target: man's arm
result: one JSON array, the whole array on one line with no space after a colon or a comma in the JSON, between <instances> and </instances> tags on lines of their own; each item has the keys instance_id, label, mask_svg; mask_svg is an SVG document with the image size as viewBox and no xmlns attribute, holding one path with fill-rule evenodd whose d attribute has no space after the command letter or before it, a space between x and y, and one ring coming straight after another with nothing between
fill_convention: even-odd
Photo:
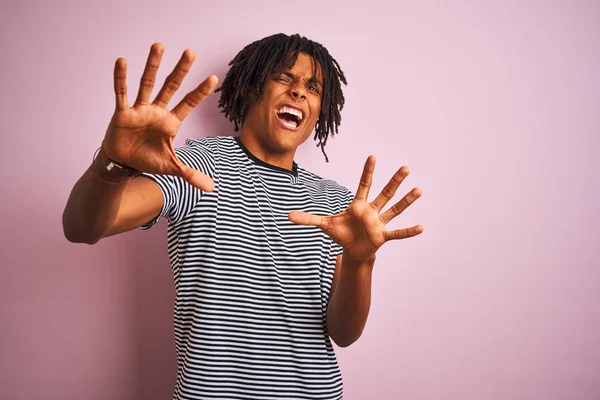
<instances>
[{"instance_id":1,"label":"man's arm","mask_svg":"<svg viewBox=\"0 0 600 400\"><path fill-rule=\"evenodd\" d=\"M152 180L141 176L129 181L118 184L109 184L103 181L113 181L108 173L102 173L102 180L98 174L102 171L98 167L90 166L73 188L63 213L63 230L66 238L71 242L93 244L105 237L137 228L155 218L161 211L163 204L163 197L159 186ZM95 161L96 165L102 164L103 152L101 152Z\"/></svg>"},{"instance_id":2,"label":"man's arm","mask_svg":"<svg viewBox=\"0 0 600 400\"><path fill-rule=\"evenodd\" d=\"M361 262L354 260L348 253L337 257L327 313L327 328L330 336L339 347L346 347L352 344L361 336L367 320L370 308L371 298L372 274L375 258Z\"/></svg>"},{"instance_id":3,"label":"man's arm","mask_svg":"<svg viewBox=\"0 0 600 400\"><path fill-rule=\"evenodd\" d=\"M134 105L129 107L126 79L127 62L122 57L116 61L114 72L114 88L116 99L116 108L105 135L101 150L93 163L74 186L63 213L63 227L66 238L73 242L95 243L104 237L137 228L155 218L163 208L163 197L160 187L150 179L141 177L130 180L120 175L119 168L106 169L110 162L148 173L178 176L190 184L204 191L212 191L215 183L208 176L184 164L177 156L173 147L173 142L183 119L216 88L218 80L214 75L208 78L186 96L171 110L167 109L170 100L181 84L194 62L195 54L189 49L184 52L173 72L169 75L154 101L150 99L164 49L161 44L155 43L152 47L141 79L138 94Z\"/></svg>"},{"instance_id":4,"label":"man's arm","mask_svg":"<svg viewBox=\"0 0 600 400\"><path fill-rule=\"evenodd\" d=\"M421 196L421 190L417 188L413 189L399 201L383 213L382 208L393 198L397 189L409 173L408 167L401 167L394 175L374 201L369 203L367 200L375 164L375 158L371 155L366 162L356 195L348 208L339 214L328 216L319 216L305 212L291 211L288 217L293 223L318 227L343 249L343 255L337 259L327 313L327 328L332 339L341 347L349 346L360 337L366 322L370 306L371 294L371 276L377 250L386 242L416 236L424 231L421 225L389 231L385 229L386 224L400 214Z\"/></svg>"}]
</instances>

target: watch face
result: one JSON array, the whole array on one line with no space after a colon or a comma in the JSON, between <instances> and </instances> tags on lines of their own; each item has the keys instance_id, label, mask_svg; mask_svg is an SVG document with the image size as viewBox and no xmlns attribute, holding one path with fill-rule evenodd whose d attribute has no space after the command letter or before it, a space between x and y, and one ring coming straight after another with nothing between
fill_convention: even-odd
<instances>
[{"instance_id":1,"label":"watch face","mask_svg":"<svg viewBox=\"0 0 600 400\"><path fill-rule=\"evenodd\" d=\"M111 161L107 166L106 168L109 172L110 171L115 167L120 169L123 170L123 167L119 166L121 165L115 164L115 163Z\"/></svg>"},{"instance_id":2,"label":"watch face","mask_svg":"<svg viewBox=\"0 0 600 400\"><path fill-rule=\"evenodd\" d=\"M107 171L112 171L112 173L118 175L127 177L131 177L139 175L141 175L141 172L137 171L137 170L130 167L124 167L112 161L110 161L106 168Z\"/></svg>"}]
</instances>

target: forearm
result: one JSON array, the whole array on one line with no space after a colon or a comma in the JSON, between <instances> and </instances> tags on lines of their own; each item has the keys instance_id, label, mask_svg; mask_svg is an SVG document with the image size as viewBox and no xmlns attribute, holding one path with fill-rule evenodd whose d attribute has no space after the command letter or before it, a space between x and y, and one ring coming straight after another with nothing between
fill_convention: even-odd
<instances>
[{"instance_id":1,"label":"forearm","mask_svg":"<svg viewBox=\"0 0 600 400\"><path fill-rule=\"evenodd\" d=\"M327 328L330 336L338 346L345 347L355 342L361 335L365 326L370 308L371 298L372 271L375 261L375 257L367 261L361 262L354 260L348 255L344 253L338 282L328 306L327 315Z\"/></svg>"},{"instance_id":2,"label":"forearm","mask_svg":"<svg viewBox=\"0 0 600 400\"><path fill-rule=\"evenodd\" d=\"M93 244L105 236L111 227L118 213L122 195L127 183L117 184L109 184L104 182L97 176L97 172L91 166L76 183L72 190L63 213L63 229L66 238L72 242Z\"/></svg>"}]
</instances>

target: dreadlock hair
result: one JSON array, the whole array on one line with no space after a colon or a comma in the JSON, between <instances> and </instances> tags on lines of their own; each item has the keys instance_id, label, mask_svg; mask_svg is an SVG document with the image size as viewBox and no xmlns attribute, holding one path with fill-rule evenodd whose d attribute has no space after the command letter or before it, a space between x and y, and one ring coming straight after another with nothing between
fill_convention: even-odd
<instances>
[{"instance_id":1,"label":"dreadlock hair","mask_svg":"<svg viewBox=\"0 0 600 400\"><path fill-rule=\"evenodd\" d=\"M243 124L251 106L263 98L266 84L273 74L296 64L299 53L307 54L315 60L315 76L320 65L323 76L323 88L320 114L316 124L314 140L318 140L317 147L321 147L327 163L329 161L324 149L327 142L328 137L338 133L338 128L341 122L341 111L345 101L340 83L347 84L346 78L338 63L329 53L325 47L318 43L296 34L290 36L280 33L256 41L243 48L229 64L230 68L222 84L215 92L221 92L218 106L229 120L234 123L234 130L238 131Z\"/></svg>"}]
</instances>

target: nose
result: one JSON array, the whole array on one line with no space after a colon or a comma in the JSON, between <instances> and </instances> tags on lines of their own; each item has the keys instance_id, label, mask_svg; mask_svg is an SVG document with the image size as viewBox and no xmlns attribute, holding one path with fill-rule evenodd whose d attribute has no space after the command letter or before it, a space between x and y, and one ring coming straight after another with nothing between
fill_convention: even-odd
<instances>
[{"instance_id":1,"label":"nose","mask_svg":"<svg viewBox=\"0 0 600 400\"><path fill-rule=\"evenodd\" d=\"M291 94L294 99L304 100L306 97L306 89L303 84L302 82L297 82L291 86Z\"/></svg>"}]
</instances>

